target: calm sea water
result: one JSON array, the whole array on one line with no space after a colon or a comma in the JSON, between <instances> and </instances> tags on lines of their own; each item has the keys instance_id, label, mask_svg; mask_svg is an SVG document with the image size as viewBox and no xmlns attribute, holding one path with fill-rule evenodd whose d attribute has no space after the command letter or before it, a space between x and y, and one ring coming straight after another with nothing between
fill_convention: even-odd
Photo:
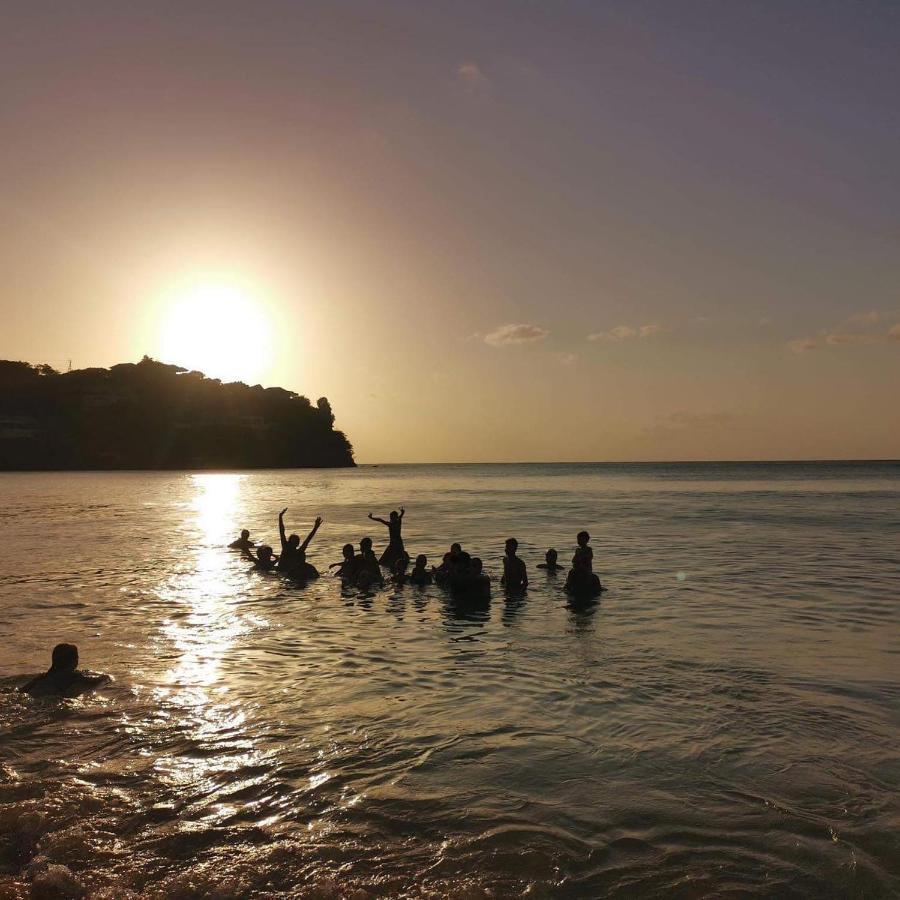
<instances>
[{"instance_id":1,"label":"calm sea water","mask_svg":"<svg viewBox=\"0 0 900 900\"><path fill-rule=\"evenodd\" d=\"M146 897L883 897L900 894L900 622L900 464L385 466L343 471L1 475L3 558L0 564L0 897L58 889L56 896ZM406 547L436 557L455 539L481 557L496 578L505 537L516 535L533 579L525 599L506 601L497 586L489 607L460 607L439 588L386 589L364 597L325 577L304 590L255 572L224 546L242 526L277 543L276 514L286 504L288 526L304 534L317 513L327 520L309 553L320 570L339 558L340 544L370 534L383 546L385 528L364 518L405 504ZM26 676L46 668L53 643L77 642L85 666L113 674L116 683L81 700L34 700L13 690ZM568 560L577 530L592 533L596 567L608 589L596 606L572 609L556 580L533 568L552 545Z\"/></svg>"}]
</instances>

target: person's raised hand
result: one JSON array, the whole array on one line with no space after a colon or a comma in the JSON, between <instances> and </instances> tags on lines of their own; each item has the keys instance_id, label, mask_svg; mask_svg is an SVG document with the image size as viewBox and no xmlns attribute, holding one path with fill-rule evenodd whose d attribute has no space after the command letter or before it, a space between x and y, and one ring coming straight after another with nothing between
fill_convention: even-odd
<instances>
[{"instance_id":1,"label":"person's raised hand","mask_svg":"<svg viewBox=\"0 0 900 900\"><path fill-rule=\"evenodd\" d=\"M372 513L370 512L368 515L369 520L374 518Z\"/></svg>"},{"instance_id":2,"label":"person's raised hand","mask_svg":"<svg viewBox=\"0 0 900 900\"><path fill-rule=\"evenodd\" d=\"M279 515L283 516L287 511L288 509L286 506L280 513Z\"/></svg>"},{"instance_id":3,"label":"person's raised hand","mask_svg":"<svg viewBox=\"0 0 900 900\"><path fill-rule=\"evenodd\" d=\"M321 516L317 516L314 523L317 528L323 523L323 520Z\"/></svg>"}]
</instances>

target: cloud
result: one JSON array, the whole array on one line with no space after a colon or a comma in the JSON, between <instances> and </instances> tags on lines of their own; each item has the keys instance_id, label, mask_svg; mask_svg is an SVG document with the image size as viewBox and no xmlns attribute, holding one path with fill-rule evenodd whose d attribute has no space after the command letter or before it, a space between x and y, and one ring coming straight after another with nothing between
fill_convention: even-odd
<instances>
[{"instance_id":1,"label":"cloud","mask_svg":"<svg viewBox=\"0 0 900 900\"><path fill-rule=\"evenodd\" d=\"M871 310L871 311L850 316L847 321L862 324L876 324L880 322L881 318L881 314L876 310Z\"/></svg>"},{"instance_id":2,"label":"cloud","mask_svg":"<svg viewBox=\"0 0 900 900\"><path fill-rule=\"evenodd\" d=\"M575 366L579 359L578 353L565 353L559 355L560 364L566 367L571 367Z\"/></svg>"},{"instance_id":3,"label":"cloud","mask_svg":"<svg viewBox=\"0 0 900 900\"><path fill-rule=\"evenodd\" d=\"M662 331L662 327L654 322L634 328L627 325L619 325L605 332L597 332L589 334L587 340L594 342L618 343L635 338L642 339L653 335Z\"/></svg>"},{"instance_id":4,"label":"cloud","mask_svg":"<svg viewBox=\"0 0 900 900\"><path fill-rule=\"evenodd\" d=\"M812 338L800 338L789 341L787 345L793 352L799 354L807 352L817 348L818 344L816 340Z\"/></svg>"},{"instance_id":5,"label":"cloud","mask_svg":"<svg viewBox=\"0 0 900 900\"><path fill-rule=\"evenodd\" d=\"M489 80L484 74L478 64L472 61L463 61L458 66L456 72L457 77L462 84L470 91L476 91L485 87L489 84Z\"/></svg>"},{"instance_id":6,"label":"cloud","mask_svg":"<svg viewBox=\"0 0 900 900\"><path fill-rule=\"evenodd\" d=\"M887 339L893 341L900 341L900 324L896 324L888 331L887 335Z\"/></svg>"},{"instance_id":7,"label":"cloud","mask_svg":"<svg viewBox=\"0 0 900 900\"><path fill-rule=\"evenodd\" d=\"M830 346L852 344L870 345L880 343L883 338L879 335L854 333L828 333L824 339Z\"/></svg>"},{"instance_id":8,"label":"cloud","mask_svg":"<svg viewBox=\"0 0 900 900\"><path fill-rule=\"evenodd\" d=\"M532 343L543 340L551 333L547 330L533 324L508 324L500 326L483 337L487 344L496 347L510 345L516 345Z\"/></svg>"}]
</instances>

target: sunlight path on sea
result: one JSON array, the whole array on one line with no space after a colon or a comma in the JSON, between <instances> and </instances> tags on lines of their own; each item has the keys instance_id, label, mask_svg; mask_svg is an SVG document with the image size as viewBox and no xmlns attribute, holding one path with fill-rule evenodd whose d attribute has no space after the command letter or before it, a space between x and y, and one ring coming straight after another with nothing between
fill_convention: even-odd
<instances>
[{"instance_id":1,"label":"sunlight path on sea","mask_svg":"<svg viewBox=\"0 0 900 900\"><path fill-rule=\"evenodd\" d=\"M239 609L246 579L222 567L221 549L233 538L242 475L215 473L191 475L192 498L189 507L194 515L184 523L185 546L192 548L188 567L164 582L157 593L161 602L173 610L161 623L161 654L171 658L171 665L162 677L163 684L153 690L153 701L180 722L182 747L158 759L155 767L164 781L177 791L188 790L204 798L215 794L224 780L233 781L234 772L259 764L267 755L257 748L247 725L247 714L234 699L222 664L243 637L268 624L261 615ZM214 801L204 811L200 818L208 823L225 821L240 810L237 803ZM242 785L231 783L231 789L239 790Z\"/></svg>"}]
</instances>

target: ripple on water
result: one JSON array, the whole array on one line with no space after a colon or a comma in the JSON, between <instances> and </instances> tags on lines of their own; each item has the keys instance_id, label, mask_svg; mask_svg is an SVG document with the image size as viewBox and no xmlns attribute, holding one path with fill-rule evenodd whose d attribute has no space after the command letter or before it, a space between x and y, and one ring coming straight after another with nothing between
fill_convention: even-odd
<instances>
[{"instance_id":1,"label":"ripple on water","mask_svg":"<svg viewBox=\"0 0 900 900\"><path fill-rule=\"evenodd\" d=\"M711 896L876 897L900 894L898 828L896 587L900 566L888 527L897 521L897 472L810 477L780 470L763 484L757 475L635 470L458 468L230 475L138 474L0 479L0 510L16 510L7 558L25 558L39 534L58 548L44 572L12 573L0 586L0 623L14 636L0 670L0 896L92 894L97 897L370 897L706 897ZM300 521L321 510L327 521L310 554L322 570L379 497L406 501L408 544L437 557L451 532L480 554L494 575L512 521L534 578L525 598L465 605L436 588L375 591L367 597L325 578L305 590L253 572L222 546L237 522L272 537L272 508L288 495ZM62 701L32 700L13 690L61 638L78 642L86 665L110 670L118 680L92 697ZM571 605L556 581L532 569L548 542L568 553L575 522L590 529L607 591L597 605Z\"/></svg>"}]
</instances>

